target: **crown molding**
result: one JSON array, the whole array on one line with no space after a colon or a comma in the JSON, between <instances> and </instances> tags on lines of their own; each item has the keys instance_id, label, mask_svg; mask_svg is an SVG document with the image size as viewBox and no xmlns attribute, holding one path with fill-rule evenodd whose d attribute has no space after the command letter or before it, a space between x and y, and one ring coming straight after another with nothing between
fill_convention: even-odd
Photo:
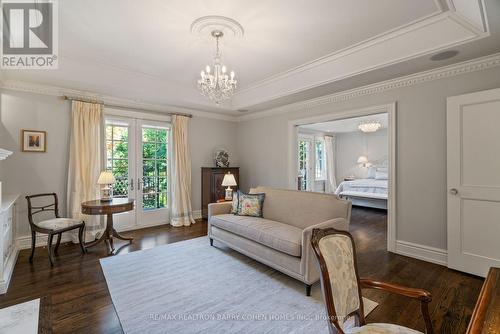
<instances>
[{"instance_id":1,"label":"crown molding","mask_svg":"<svg viewBox=\"0 0 500 334\"><path fill-rule=\"evenodd\" d=\"M489 36L488 26L482 0L478 0L470 6L454 6L454 0L435 0L436 8L434 12L398 27L342 49L253 83L237 91L233 98L233 106L237 109L246 109L250 106L273 100L330 83L412 59L484 38ZM384 49L392 49L391 53L383 53ZM433 34L435 39L428 39L429 34ZM481 22L474 20L478 15ZM420 43L413 43L416 39Z\"/></svg>"},{"instance_id":2,"label":"crown molding","mask_svg":"<svg viewBox=\"0 0 500 334\"><path fill-rule=\"evenodd\" d=\"M160 112L171 112L190 113L197 117L236 122L241 122L302 110L308 110L326 104L332 104L365 96L381 93L387 91L411 86L427 82L484 70L500 66L500 52L492 55L487 56L405 76L376 83L308 100L290 104L267 110L244 115L233 116L172 106L137 102L133 100L109 96L103 96L93 92L76 90L46 85L30 83L23 81L6 80L2 82L0 76L0 87L4 89L58 97L65 95L90 99L97 99L109 104L117 104L132 108L154 110Z\"/></svg>"},{"instance_id":3,"label":"crown molding","mask_svg":"<svg viewBox=\"0 0 500 334\"><path fill-rule=\"evenodd\" d=\"M215 119L234 122L237 122L237 116L227 115L211 112L175 106L142 102L112 96L102 95L94 92L77 90L66 88L23 81L11 80L6 80L2 81L0 76L0 88L8 90L24 92L43 95L59 97L64 96L69 96L78 98L103 101L106 104L120 105L126 108L142 109L151 110L160 113L180 113L191 114L196 117Z\"/></svg>"},{"instance_id":4,"label":"crown molding","mask_svg":"<svg viewBox=\"0 0 500 334\"><path fill-rule=\"evenodd\" d=\"M302 110L308 110L323 105L341 102L361 97L385 92L391 90L408 87L427 82L452 77L459 75L480 71L500 66L500 53L495 54L434 69L417 73L364 86L332 94L317 98L299 102L259 112L256 112L238 117L238 122L246 121Z\"/></svg>"}]
</instances>

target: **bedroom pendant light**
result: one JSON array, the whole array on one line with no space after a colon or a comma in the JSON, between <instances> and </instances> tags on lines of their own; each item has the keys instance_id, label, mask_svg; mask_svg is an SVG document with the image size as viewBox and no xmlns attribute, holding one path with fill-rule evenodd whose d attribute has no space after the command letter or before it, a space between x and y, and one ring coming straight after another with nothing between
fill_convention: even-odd
<instances>
[{"instance_id":1,"label":"bedroom pendant light","mask_svg":"<svg viewBox=\"0 0 500 334\"><path fill-rule=\"evenodd\" d=\"M367 121L359 124L358 129L365 133L377 132L376 131L381 128L381 123L377 121Z\"/></svg>"},{"instance_id":2,"label":"bedroom pendant light","mask_svg":"<svg viewBox=\"0 0 500 334\"><path fill-rule=\"evenodd\" d=\"M219 30L215 30L210 34L216 39L216 52L212 67L208 66L200 72L201 77L198 81L198 88L202 94L217 104L221 104L223 101L231 98L235 91L237 82L235 79L235 72L232 70L228 76L226 66L221 63L221 54L219 48L219 39L223 37L223 32Z\"/></svg>"}]
</instances>

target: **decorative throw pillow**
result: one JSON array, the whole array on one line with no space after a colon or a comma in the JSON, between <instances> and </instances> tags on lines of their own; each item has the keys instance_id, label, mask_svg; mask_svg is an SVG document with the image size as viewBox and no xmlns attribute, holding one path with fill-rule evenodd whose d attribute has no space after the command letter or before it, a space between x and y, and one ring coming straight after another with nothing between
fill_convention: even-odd
<instances>
[{"instance_id":1,"label":"decorative throw pillow","mask_svg":"<svg viewBox=\"0 0 500 334\"><path fill-rule=\"evenodd\" d=\"M368 166L368 171L367 178L370 179L374 179L376 175L376 168L374 166L370 166L369 168Z\"/></svg>"},{"instance_id":2,"label":"decorative throw pillow","mask_svg":"<svg viewBox=\"0 0 500 334\"><path fill-rule=\"evenodd\" d=\"M238 208L238 215L243 216L263 217L263 204L265 197L265 193L252 194L248 194L238 191L238 197L239 201Z\"/></svg>"},{"instance_id":3,"label":"decorative throw pillow","mask_svg":"<svg viewBox=\"0 0 500 334\"><path fill-rule=\"evenodd\" d=\"M377 171L375 177L376 180L387 180L388 178L388 174L387 172L383 172Z\"/></svg>"},{"instance_id":4,"label":"decorative throw pillow","mask_svg":"<svg viewBox=\"0 0 500 334\"><path fill-rule=\"evenodd\" d=\"M231 213L236 215L238 214L239 200L239 191L238 191L234 193L233 194L232 204Z\"/></svg>"}]
</instances>

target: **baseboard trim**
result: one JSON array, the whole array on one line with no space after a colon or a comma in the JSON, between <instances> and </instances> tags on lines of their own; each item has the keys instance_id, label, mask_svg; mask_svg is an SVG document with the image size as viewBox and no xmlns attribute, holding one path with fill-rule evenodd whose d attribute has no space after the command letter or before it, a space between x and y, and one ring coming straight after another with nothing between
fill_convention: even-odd
<instances>
[{"instance_id":1,"label":"baseboard trim","mask_svg":"<svg viewBox=\"0 0 500 334\"><path fill-rule=\"evenodd\" d=\"M406 256L429 262L445 266L447 266L447 252L446 250L428 246L409 242L405 241L397 240L395 253Z\"/></svg>"},{"instance_id":2,"label":"baseboard trim","mask_svg":"<svg viewBox=\"0 0 500 334\"><path fill-rule=\"evenodd\" d=\"M18 250L30 249L31 247L31 235L27 235L29 236L22 236L17 238L16 241L16 246ZM47 246L48 239L48 235L44 234L37 234L36 239L35 247L42 247ZM63 235L61 239L61 243L69 242L73 241L72 240L69 234L63 233ZM54 245L56 240L57 236L53 242L53 246Z\"/></svg>"}]
</instances>

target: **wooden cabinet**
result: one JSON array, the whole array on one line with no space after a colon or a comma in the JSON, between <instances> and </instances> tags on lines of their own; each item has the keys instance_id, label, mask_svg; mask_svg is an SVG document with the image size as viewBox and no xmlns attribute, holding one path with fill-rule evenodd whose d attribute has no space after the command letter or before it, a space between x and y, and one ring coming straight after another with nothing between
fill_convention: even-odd
<instances>
[{"instance_id":1,"label":"wooden cabinet","mask_svg":"<svg viewBox=\"0 0 500 334\"><path fill-rule=\"evenodd\" d=\"M235 178L238 185L240 184L239 175L239 167L217 168L219 167L202 167L202 178L201 176L202 182L201 190L202 196L202 216L205 220L208 216L208 204L211 203L217 202L217 200L224 199L225 195L225 187L221 185L225 174L229 172L234 175ZM235 192L238 188L238 186L234 187L231 187Z\"/></svg>"}]
</instances>

